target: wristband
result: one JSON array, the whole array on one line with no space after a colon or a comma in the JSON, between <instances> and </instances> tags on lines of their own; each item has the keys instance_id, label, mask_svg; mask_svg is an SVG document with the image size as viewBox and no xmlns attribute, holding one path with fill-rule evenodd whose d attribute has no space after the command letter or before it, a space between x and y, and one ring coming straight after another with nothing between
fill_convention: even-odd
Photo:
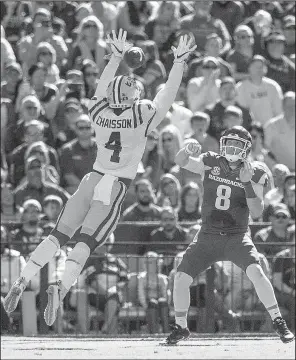
<instances>
[{"instance_id":1,"label":"wristband","mask_svg":"<svg viewBox=\"0 0 296 360\"><path fill-rule=\"evenodd\" d=\"M257 196L255 192L254 191L251 181L247 182L241 184L243 184L246 196L246 198L248 198L252 199L257 198Z\"/></svg>"}]
</instances>

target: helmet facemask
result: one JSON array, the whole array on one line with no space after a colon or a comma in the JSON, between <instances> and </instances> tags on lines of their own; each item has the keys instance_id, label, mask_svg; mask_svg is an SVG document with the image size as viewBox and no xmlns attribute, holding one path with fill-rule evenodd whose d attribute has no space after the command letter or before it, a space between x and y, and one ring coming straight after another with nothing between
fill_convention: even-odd
<instances>
[{"instance_id":1,"label":"helmet facemask","mask_svg":"<svg viewBox=\"0 0 296 360\"><path fill-rule=\"evenodd\" d=\"M251 146L252 145L250 141L242 138L237 135L225 135L227 136L222 136L220 140L220 152L221 156L225 157L228 161L232 163L241 160L245 160L250 152Z\"/></svg>"}]
</instances>

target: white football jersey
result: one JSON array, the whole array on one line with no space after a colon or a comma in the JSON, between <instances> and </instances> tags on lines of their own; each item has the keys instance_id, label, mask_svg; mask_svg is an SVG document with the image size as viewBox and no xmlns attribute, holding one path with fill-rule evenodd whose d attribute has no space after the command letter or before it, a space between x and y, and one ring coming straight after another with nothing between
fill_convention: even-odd
<instances>
[{"instance_id":1,"label":"white football jersey","mask_svg":"<svg viewBox=\"0 0 296 360\"><path fill-rule=\"evenodd\" d=\"M110 108L106 98L98 99L95 97L91 99L89 106L89 114L96 134L97 152L97 156L93 168L98 171L118 177L122 177L132 179L136 176L138 165L142 158L147 139L147 133L149 125L154 117L156 110L154 104L149 100L142 100L136 101L132 107L125 109L116 109Z\"/></svg>"}]
</instances>

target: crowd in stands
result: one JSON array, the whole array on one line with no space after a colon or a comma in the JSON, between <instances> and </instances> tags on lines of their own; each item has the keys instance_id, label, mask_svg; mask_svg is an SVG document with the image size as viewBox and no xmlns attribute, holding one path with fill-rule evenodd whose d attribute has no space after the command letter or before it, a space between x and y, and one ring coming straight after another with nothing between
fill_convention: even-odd
<instances>
[{"instance_id":1,"label":"crowd in stands","mask_svg":"<svg viewBox=\"0 0 296 360\"><path fill-rule=\"evenodd\" d=\"M138 275L135 302L146 311L149 332L159 332L158 319L161 319L162 331L167 332L171 306L174 273L186 247L199 229L203 196L202 178L174 164L175 155L188 139L197 139L202 146L202 152L219 152L219 141L223 131L235 125L243 125L254 138L249 160L260 162L269 174L269 183L265 190L265 208L261 218L251 219L253 223L269 222L252 237L257 242L266 274L272 278L280 305L287 311L286 318L293 331L295 312L295 234L295 1L218 1L200 0L193 1L1 1L1 299L7 293L9 286L18 276L28 256L53 227L64 204L75 191L84 175L91 171L97 148L87 108L110 53L106 40L107 33L120 28L127 30L129 41L143 49L146 59L144 66L133 70L122 61L116 75L129 74L137 79L142 88L141 98L152 99L165 83L173 62L171 46L176 45L181 35L188 34L198 46L190 58L177 97L159 127L148 136L145 151L136 176L123 203L121 222L152 222L156 224L139 255L145 254L147 261ZM118 309L123 307L125 286L129 283L130 268L109 247L98 251L105 261L90 259L76 285L87 288L89 304L106 314L101 332L114 333L118 332ZM237 331L236 312L245 309L261 308L251 285L241 287L243 274L240 269L230 265L217 263L214 267L215 285L214 301L210 304L223 321L224 330ZM192 284L191 306L204 307L206 296L206 275L204 274ZM56 270L49 281L55 281L63 269L66 254L72 248L64 248L49 265ZM30 286L38 295L41 280L36 278ZM1 311L2 329L12 321ZM69 305L73 310L77 304L69 299Z\"/></svg>"}]
</instances>

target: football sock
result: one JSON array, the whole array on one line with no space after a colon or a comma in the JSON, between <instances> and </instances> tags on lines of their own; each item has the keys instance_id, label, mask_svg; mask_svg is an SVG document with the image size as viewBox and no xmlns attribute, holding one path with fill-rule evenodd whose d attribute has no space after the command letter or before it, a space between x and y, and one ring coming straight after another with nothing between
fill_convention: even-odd
<instances>
[{"instance_id":1,"label":"football sock","mask_svg":"<svg viewBox=\"0 0 296 360\"><path fill-rule=\"evenodd\" d=\"M59 242L56 237L50 235L40 243L33 252L28 262L22 272L20 276L24 277L26 284L40 271L42 267L50 261L54 256L57 251L60 247Z\"/></svg>"},{"instance_id":2,"label":"football sock","mask_svg":"<svg viewBox=\"0 0 296 360\"><path fill-rule=\"evenodd\" d=\"M183 273L177 273L174 280L174 284L173 297L175 313L175 323L183 328L187 328L187 315L188 309L190 305L190 291L189 289L192 282L192 278L188 275Z\"/></svg>"},{"instance_id":3,"label":"football sock","mask_svg":"<svg viewBox=\"0 0 296 360\"><path fill-rule=\"evenodd\" d=\"M78 242L70 253L66 261L65 265L65 269L61 279L61 288L68 291L74 283L78 277L82 270L87 260L90 255L90 248L86 244L82 242ZM64 295L64 291L62 291L62 298Z\"/></svg>"},{"instance_id":4,"label":"football sock","mask_svg":"<svg viewBox=\"0 0 296 360\"><path fill-rule=\"evenodd\" d=\"M247 272L248 277L249 277L253 284L256 290L256 292L260 300L263 304L269 313L272 319L273 320L278 317L282 317L280 312L273 288L271 283L262 270L261 273L257 272Z\"/></svg>"}]
</instances>

